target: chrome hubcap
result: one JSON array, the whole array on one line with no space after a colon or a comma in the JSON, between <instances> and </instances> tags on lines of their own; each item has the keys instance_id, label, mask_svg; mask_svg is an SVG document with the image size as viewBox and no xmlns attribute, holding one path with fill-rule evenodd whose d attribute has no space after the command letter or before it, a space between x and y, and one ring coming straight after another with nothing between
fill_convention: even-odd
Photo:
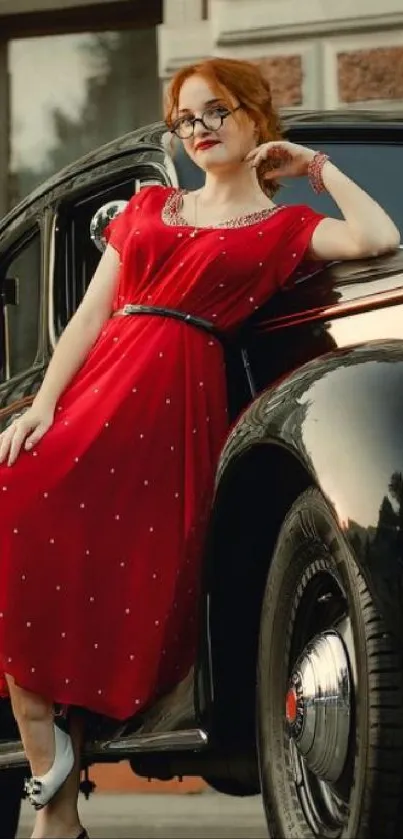
<instances>
[{"instance_id":1,"label":"chrome hubcap","mask_svg":"<svg viewBox=\"0 0 403 839\"><path fill-rule=\"evenodd\" d=\"M286 716L290 734L298 751L304 759L306 766L322 780L335 783L340 777L346 761L348 751L351 713L351 686L347 652L340 635L334 631L326 631L315 637L305 649L294 667L286 699Z\"/></svg>"}]
</instances>

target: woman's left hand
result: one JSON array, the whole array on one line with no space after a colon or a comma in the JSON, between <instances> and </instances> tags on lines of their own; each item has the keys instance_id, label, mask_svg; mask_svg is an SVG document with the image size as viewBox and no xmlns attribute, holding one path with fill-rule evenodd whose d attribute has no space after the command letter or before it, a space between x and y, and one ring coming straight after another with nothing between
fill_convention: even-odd
<instances>
[{"instance_id":1,"label":"woman's left hand","mask_svg":"<svg viewBox=\"0 0 403 839\"><path fill-rule=\"evenodd\" d=\"M245 162L252 168L257 168L264 163L264 178L272 180L287 177L295 177L307 175L308 166L316 152L313 150L300 145L285 141L274 141L259 145L248 153L245 158Z\"/></svg>"}]
</instances>

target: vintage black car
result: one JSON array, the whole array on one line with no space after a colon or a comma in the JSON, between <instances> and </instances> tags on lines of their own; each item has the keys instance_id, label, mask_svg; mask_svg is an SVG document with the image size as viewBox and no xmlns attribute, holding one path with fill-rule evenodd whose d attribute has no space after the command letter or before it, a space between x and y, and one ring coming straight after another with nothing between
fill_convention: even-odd
<instances>
[{"instance_id":1,"label":"vintage black car","mask_svg":"<svg viewBox=\"0 0 403 839\"><path fill-rule=\"evenodd\" d=\"M226 350L228 394L233 423L218 466L215 495L206 544L198 657L187 679L149 710L118 728L111 720L93 719L83 766L129 759L134 772L151 779L200 774L216 789L234 796L262 793L270 837L396 837L401 836L403 769L403 249L389 256L315 267L259 310ZM104 221L120 210L135 191L154 183L195 188L203 176L178 150L167 156L163 125L157 124L123 137L70 166L34 192L0 223L0 430L34 398L59 335L74 312L97 265ZM403 232L403 115L359 112L286 113L283 120L290 139L326 151L336 163L382 203ZM14 837L19 814L24 758L7 701L0 702L0 754L1 836ZM314 196L304 178L283 186L277 200L284 203L305 203L334 215L337 211L327 196Z\"/></svg>"}]
</instances>

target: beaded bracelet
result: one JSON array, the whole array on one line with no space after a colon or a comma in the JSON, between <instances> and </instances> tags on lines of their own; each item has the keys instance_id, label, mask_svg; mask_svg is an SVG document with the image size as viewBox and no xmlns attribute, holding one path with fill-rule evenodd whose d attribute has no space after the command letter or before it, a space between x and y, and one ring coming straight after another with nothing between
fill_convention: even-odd
<instances>
[{"instance_id":1,"label":"beaded bracelet","mask_svg":"<svg viewBox=\"0 0 403 839\"><path fill-rule=\"evenodd\" d=\"M316 194L326 191L326 188L324 183L322 174L325 163L329 160L329 156L327 154L317 151L308 165L307 174L312 188Z\"/></svg>"}]
</instances>

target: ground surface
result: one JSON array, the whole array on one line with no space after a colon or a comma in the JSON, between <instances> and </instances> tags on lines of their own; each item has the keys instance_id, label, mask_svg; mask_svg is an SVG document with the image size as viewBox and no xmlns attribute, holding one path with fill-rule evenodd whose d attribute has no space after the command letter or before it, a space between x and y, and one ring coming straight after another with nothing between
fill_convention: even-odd
<instances>
[{"instance_id":1,"label":"ground surface","mask_svg":"<svg viewBox=\"0 0 403 839\"><path fill-rule=\"evenodd\" d=\"M88 803L82 800L81 805L82 821L88 830L91 839L165 839L234 839L259 839L267 836L260 796L245 799L233 798L215 793L206 792L202 794L190 795L159 795L95 794ZM24 803L20 829L17 839L28 839L32 822L32 809Z\"/></svg>"}]
</instances>

